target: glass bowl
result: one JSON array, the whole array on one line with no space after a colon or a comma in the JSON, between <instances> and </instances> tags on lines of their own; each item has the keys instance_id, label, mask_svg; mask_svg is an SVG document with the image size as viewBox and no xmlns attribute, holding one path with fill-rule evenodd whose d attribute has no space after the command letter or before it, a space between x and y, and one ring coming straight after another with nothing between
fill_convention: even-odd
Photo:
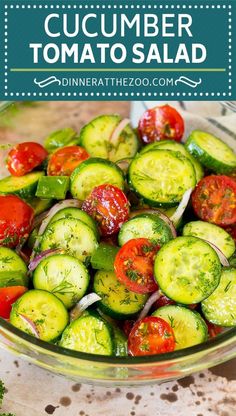
<instances>
[{"instance_id":1,"label":"glass bowl","mask_svg":"<svg viewBox=\"0 0 236 416\"><path fill-rule=\"evenodd\" d=\"M159 383L183 377L194 372L219 364L236 356L236 328L229 329L215 338L199 345L175 352L145 357L110 357L87 354L69 350L37 339L19 330L0 317L0 347L6 349L22 358L48 370L72 379L78 382L110 386L127 385L135 385ZM124 116L128 115L130 103L124 102L107 102L71 103L55 102L37 103L10 104L4 103L5 109L0 118L0 145L19 142L23 140L36 140L40 142L47 134L59 128L66 127L72 127L78 130L86 122L98 114L116 112L120 113ZM186 133L192 126L205 129L219 135L236 150L236 115L228 112L226 116L230 121L229 125L235 126L233 131L229 128L221 130L221 121L217 115L214 122L209 124L207 119L195 114L186 113ZM138 108L144 107L145 103L132 103L132 119L136 119ZM0 176L4 175L3 162L5 150L1 149L2 159L0 166Z\"/></svg>"}]
</instances>

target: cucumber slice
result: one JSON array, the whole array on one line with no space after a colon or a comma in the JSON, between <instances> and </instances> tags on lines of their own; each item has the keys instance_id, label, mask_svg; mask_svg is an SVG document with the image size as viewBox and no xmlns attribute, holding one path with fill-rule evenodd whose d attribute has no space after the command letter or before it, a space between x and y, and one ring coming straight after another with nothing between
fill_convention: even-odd
<instances>
[{"instance_id":1,"label":"cucumber slice","mask_svg":"<svg viewBox=\"0 0 236 416\"><path fill-rule=\"evenodd\" d=\"M155 278L161 290L171 299L179 303L186 304L198 303L209 296L215 290L219 283L221 274L221 265L218 256L213 248L204 241L196 237L179 237L169 242L159 250L155 259L154 268L154 272Z\"/></svg>"},{"instance_id":2,"label":"cucumber slice","mask_svg":"<svg viewBox=\"0 0 236 416\"><path fill-rule=\"evenodd\" d=\"M53 255L41 261L35 270L33 276L33 284L36 290L37 289L45 290L52 293L61 300L68 309L74 306L85 294L89 283L89 275L87 270L83 264L77 258L64 254L59 254L57 255Z\"/></svg>"},{"instance_id":3,"label":"cucumber slice","mask_svg":"<svg viewBox=\"0 0 236 416\"><path fill-rule=\"evenodd\" d=\"M147 152L136 157L132 162L129 168L129 181L134 190L151 206L173 206L180 202L185 192L190 188L194 188L196 183L195 171L191 162L179 152L175 152L168 150L156 150Z\"/></svg>"},{"instance_id":4,"label":"cucumber slice","mask_svg":"<svg viewBox=\"0 0 236 416\"><path fill-rule=\"evenodd\" d=\"M235 326L236 324L236 268L232 268L223 269L219 285L213 293L206 299L201 304L203 313L207 320L217 325L228 327Z\"/></svg>"},{"instance_id":5,"label":"cucumber slice","mask_svg":"<svg viewBox=\"0 0 236 416\"><path fill-rule=\"evenodd\" d=\"M153 316L159 317L165 320L172 327L174 334L176 343L175 350L186 348L191 346L199 344L206 341L208 337L208 331L207 326L205 322L199 313L191 310L185 307L176 305L170 305L159 308L153 314Z\"/></svg>"},{"instance_id":6,"label":"cucumber slice","mask_svg":"<svg viewBox=\"0 0 236 416\"><path fill-rule=\"evenodd\" d=\"M150 144L143 147L140 153L145 153L151 150L159 150L163 149L175 151L179 152L184 156L190 160L194 167L196 177L196 181L199 182L202 178L204 176L204 172L202 167L200 163L187 151L184 145L173 140L162 140L162 141L151 143Z\"/></svg>"},{"instance_id":7,"label":"cucumber slice","mask_svg":"<svg viewBox=\"0 0 236 416\"><path fill-rule=\"evenodd\" d=\"M92 268L97 270L114 271L114 263L117 252L118 253L119 249L118 247L110 245L105 243L101 243L98 247L93 253L91 257L91 262Z\"/></svg>"},{"instance_id":8,"label":"cucumber slice","mask_svg":"<svg viewBox=\"0 0 236 416\"><path fill-rule=\"evenodd\" d=\"M198 160L193 156L189 153L188 158L191 162L194 168L196 177L196 183L198 183L204 176L204 170L202 166Z\"/></svg>"},{"instance_id":9,"label":"cucumber slice","mask_svg":"<svg viewBox=\"0 0 236 416\"><path fill-rule=\"evenodd\" d=\"M91 192L95 187L104 184L110 184L118 187L123 190L124 188L124 179L122 170L113 163L107 160L99 158L90 158L80 164L73 172L71 176L71 192L74 198L76 198L80 200L84 200Z\"/></svg>"},{"instance_id":10,"label":"cucumber slice","mask_svg":"<svg viewBox=\"0 0 236 416\"><path fill-rule=\"evenodd\" d=\"M29 319L33 324L38 332L39 338L45 341L54 341L59 337L67 325L69 320L69 315L63 303L55 296L47 291L37 290L30 290L20 297L13 305L10 317L11 324L23 331L31 335L35 335L32 330L31 325L24 319L20 316L22 315Z\"/></svg>"},{"instance_id":11,"label":"cucumber slice","mask_svg":"<svg viewBox=\"0 0 236 416\"><path fill-rule=\"evenodd\" d=\"M230 266L236 268L236 251L231 258L230 257L229 262Z\"/></svg>"},{"instance_id":12,"label":"cucumber slice","mask_svg":"<svg viewBox=\"0 0 236 416\"><path fill-rule=\"evenodd\" d=\"M27 275L22 272L16 271L8 271L4 272L0 272L0 288L4 287L17 286L21 286L28 287L29 281L29 279Z\"/></svg>"},{"instance_id":13,"label":"cucumber slice","mask_svg":"<svg viewBox=\"0 0 236 416\"><path fill-rule=\"evenodd\" d=\"M148 296L145 294L139 294L132 292L126 288L126 286L122 284L118 281L116 276L114 272L108 272L100 270L95 274L94 278L93 291L101 297L101 301L98 302L101 311L110 316L119 319L125 319L130 318L136 315L143 307L147 300Z\"/></svg>"},{"instance_id":14,"label":"cucumber slice","mask_svg":"<svg viewBox=\"0 0 236 416\"><path fill-rule=\"evenodd\" d=\"M30 199L34 197L39 179L43 176L44 176L44 172L33 172L21 177L8 176L0 180L0 194L14 194L24 199Z\"/></svg>"},{"instance_id":15,"label":"cucumber slice","mask_svg":"<svg viewBox=\"0 0 236 416\"><path fill-rule=\"evenodd\" d=\"M160 218L156 215L148 214L142 214L137 216L123 224L120 230L118 237L118 242L120 246L124 245L128 241L135 238L147 238L154 241L159 245L162 246L173 238L173 236L169 226Z\"/></svg>"},{"instance_id":16,"label":"cucumber slice","mask_svg":"<svg viewBox=\"0 0 236 416\"><path fill-rule=\"evenodd\" d=\"M0 287L15 286L23 286L27 287L28 285L27 267L26 265L19 255L9 248L5 247L0 247Z\"/></svg>"},{"instance_id":17,"label":"cucumber slice","mask_svg":"<svg viewBox=\"0 0 236 416\"><path fill-rule=\"evenodd\" d=\"M116 143L111 141L112 134L121 121L121 117L117 115L102 115L92 120L91 122L84 126L80 133L80 143L92 157L97 157L107 159L115 162L123 158L132 157L137 153L139 146L139 141L136 134L129 124L126 125L117 139Z\"/></svg>"},{"instance_id":18,"label":"cucumber slice","mask_svg":"<svg viewBox=\"0 0 236 416\"><path fill-rule=\"evenodd\" d=\"M93 231L97 239L99 238L98 228L96 223L93 219L93 218L89 216L86 212L81 210L78 208L68 207L70 208L66 208L62 209L55 214L52 218L49 224L51 224L60 219L78 219L80 220L89 226Z\"/></svg>"},{"instance_id":19,"label":"cucumber slice","mask_svg":"<svg viewBox=\"0 0 236 416\"><path fill-rule=\"evenodd\" d=\"M40 247L42 251L53 248L58 248L65 249L66 252L84 262L88 263L93 252L97 248L98 244L96 238L92 229L87 225L81 221L77 219L61 219L49 225L46 230L42 237L41 245Z\"/></svg>"},{"instance_id":20,"label":"cucumber slice","mask_svg":"<svg viewBox=\"0 0 236 416\"><path fill-rule=\"evenodd\" d=\"M52 207L54 203L54 200L52 199L46 199L34 198L31 200L27 202L31 205L34 210L35 216L36 216L46 211Z\"/></svg>"},{"instance_id":21,"label":"cucumber slice","mask_svg":"<svg viewBox=\"0 0 236 416\"><path fill-rule=\"evenodd\" d=\"M236 169L236 155L230 147L225 143L218 138L208 133L198 130L194 130L187 139L186 146L189 152L195 157L206 167L217 173L230 173Z\"/></svg>"},{"instance_id":22,"label":"cucumber slice","mask_svg":"<svg viewBox=\"0 0 236 416\"><path fill-rule=\"evenodd\" d=\"M65 348L87 353L103 355L109 356L113 355L114 346L113 341L113 333L110 325L102 319L98 314L85 312L82 316L71 323L65 330L62 335L59 345Z\"/></svg>"},{"instance_id":23,"label":"cucumber slice","mask_svg":"<svg viewBox=\"0 0 236 416\"><path fill-rule=\"evenodd\" d=\"M34 245L38 236L39 227L36 227L30 234L28 239L27 241L27 245L32 251L34 247Z\"/></svg>"},{"instance_id":24,"label":"cucumber slice","mask_svg":"<svg viewBox=\"0 0 236 416\"><path fill-rule=\"evenodd\" d=\"M193 236L207 240L212 243L220 249L224 255L228 258L232 256L235 250L235 243L233 239L225 230L218 226L207 222L201 221L193 221L186 224L183 229L183 236Z\"/></svg>"},{"instance_id":25,"label":"cucumber slice","mask_svg":"<svg viewBox=\"0 0 236 416\"><path fill-rule=\"evenodd\" d=\"M166 150L170 150L174 151L179 152L186 157L189 155L183 144L177 142L173 140L163 140L155 142L154 142L144 146L141 150L140 153L141 154L145 153L149 151L165 149Z\"/></svg>"},{"instance_id":26,"label":"cucumber slice","mask_svg":"<svg viewBox=\"0 0 236 416\"><path fill-rule=\"evenodd\" d=\"M53 152L59 148L73 145L77 145L79 141L79 138L76 131L75 131L71 128L66 128L64 129L58 130L50 134L44 141L44 146L49 153Z\"/></svg>"},{"instance_id":27,"label":"cucumber slice","mask_svg":"<svg viewBox=\"0 0 236 416\"><path fill-rule=\"evenodd\" d=\"M123 356L128 356L128 342L127 338L123 332L117 327L113 326L114 342L115 355L125 357Z\"/></svg>"},{"instance_id":28,"label":"cucumber slice","mask_svg":"<svg viewBox=\"0 0 236 416\"><path fill-rule=\"evenodd\" d=\"M39 179L39 180L36 192L36 196L40 198L50 199L53 198L58 200L65 199L67 193L69 189L70 182L69 177L65 176L47 176Z\"/></svg>"}]
</instances>

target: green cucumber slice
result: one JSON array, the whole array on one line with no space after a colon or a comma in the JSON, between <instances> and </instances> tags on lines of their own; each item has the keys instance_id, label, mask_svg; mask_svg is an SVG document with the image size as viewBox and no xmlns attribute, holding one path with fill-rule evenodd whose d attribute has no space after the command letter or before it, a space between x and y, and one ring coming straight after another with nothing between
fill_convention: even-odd
<instances>
[{"instance_id":1,"label":"green cucumber slice","mask_svg":"<svg viewBox=\"0 0 236 416\"><path fill-rule=\"evenodd\" d=\"M101 297L101 301L98 302L101 311L110 316L119 319L126 319L130 318L134 316L140 311L141 311L149 296L145 294L139 294L132 292L126 288L126 286L122 284L118 281L116 276L114 272L108 272L101 270L95 273L94 279L93 290L97 295Z\"/></svg>"},{"instance_id":2,"label":"green cucumber slice","mask_svg":"<svg viewBox=\"0 0 236 416\"><path fill-rule=\"evenodd\" d=\"M28 239L27 241L27 245L32 251L34 247L34 245L38 236L39 227L36 227L30 234Z\"/></svg>"},{"instance_id":3,"label":"green cucumber slice","mask_svg":"<svg viewBox=\"0 0 236 416\"><path fill-rule=\"evenodd\" d=\"M194 130L187 139L186 146L189 152L200 161L202 165L213 171L217 173L229 173L236 170L236 155L230 147L225 143L218 138L208 133L198 130Z\"/></svg>"},{"instance_id":4,"label":"green cucumber slice","mask_svg":"<svg viewBox=\"0 0 236 416\"><path fill-rule=\"evenodd\" d=\"M110 160L114 162L124 158L132 157L137 153L139 146L139 141L136 134L128 123L121 132L115 143L111 141L112 134L121 121L121 117L117 115L103 115L94 119L82 128L80 135L80 143L92 157L97 157Z\"/></svg>"},{"instance_id":5,"label":"green cucumber slice","mask_svg":"<svg viewBox=\"0 0 236 416\"><path fill-rule=\"evenodd\" d=\"M170 305L159 308L153 314L153 316L159 317L165 320L172 327L174 334L176 343L175 350L177 350L185 348L199 344L207 340L208 336L208 331L207 326L205 322L199 313L191 310L185 307L176 305Z\"/></svg>"},{"instance_id":6,"label":"green cucumber slice","mask_svg":"<svg viewBox=\"0 0 236 416\"><path fill-rule=\"evenodd\" d=\"M154 272L155 278L161 290L170 298L178 303L187 304L198 303L209 296L215 290L219 283L221 274L221 265L218 256L213 248L204 241L196 237L178 237L172 240L162 247L157 254L154 265Z\"/></svg>"},{"instance_id":7,"label":"green cucumber slice","mask_svg":"<svg viewBox=\"0 0 236 416\"><path fill-rule=\"evenodd\" d=\"M34 197L39 179L43 176L44 176L44 172L33 172L21 177L8 176L0 180L0 194L6 195L7 194L14 194L24 199L30 199Z\"/></svg>"},{"instance_id":8,"label":"green cucumber slice","mask_svg":"<svg viewBox=\"0 0 236 416\"><path fill-rule=\"evenodd\" d=\"M80 164L73 172L71 176L71 192L74 198L76 198L80 200L84 200L91 192L95 187L104 184L110 184L118 187L123 190L124 188L124 179L122 170L112 162L99 158L90 158Z\"/></svg>"},{"instance_id":9,"label":"green cucumber slice","mask_svg":"<svg viewBox=\"0 0 236 416\"><path fill-rule=\"evenodd\" d=\"M83 262L88 263L93 252L97 247L98 245L96 238L92 229L87 225L83 222L77 219L72 219L61 219L49 225L43 235L40 247L41 251L54 248L60 248L65 250L69 254L77 258Z\"/></svg>"},{"instance_id":10,"label":"green cucumber slice","mask_svg":"<svg viewBox=\"0 0 236 416\"><path fill-rule=\"evenodd\" d=\"M38 184L36 192L36 196L40 198L50 199L54 199L61 200L66 198L66 195L69 189L70 181L69 177L65 176L46 176L41 178L40 177Z\"/></svg>"},{"instance_id":11,"label":"green cucumber slice","mask_svg":"<svg viewBox=\"0 0 236 416\"><path fill-rule=\"evenodd\" d=\"M161 246L170 241L173 237L170 227L160 218L156 215L150 214L142 214L136 216L123 224L118 235L118 242L120 246L124 245L128 241L135 238L147 238L154 241Z\"/></svg>"},{"instance_id":12,"label":"green cucumber slice","mask_svg":"<svg viewBox=\"0 0 236 416\"><path fill-rule=\"evenodd\" d=\"M71 128L67 128L59 130L58 130L50 134L44 141L44 146L49 153L51 153L62 147L70 146L73 145L77 145L79 141L79 138L76 131L75 131Z\"/></svg>"},{"instance_id":13,"label":"green cucumber slice","mask_svg":"<svg viewBox=\"0 0 236 416\"><path fill-rule=\"evenodd\" d=\"M235 326L236 324L236 268L232 268L223 269L219 285L211 295L201 303L203 313L207 320L217 325L228 327Z\"/></svg>"},{"instance_id":14,"label":"green cucumber slice","mask_svg":"<svg viewBox=\"0 0 236 416\"><path fill-rule=\"evenodd\" d=\"M151 143L143 147L140 153L145 153L151 150L159 150L164 149L179 152L184 156L190 160L194 167L196 177L196 181L199 182L202 178L204 175L204 171L201 165L187 150L184 145L173 140L162 140L162 141Z\"/></svg>"},{"instance_id":15,"label":"green cucumber slice","mask_svg":"<svg viewBox=\"0 0 236 416\"><path fill-rule=\"evenodd\" d=\"M207 222L201 221L193 221L186 224L183 229L183 236L193 236L204 239L210 242L219 248L224 255L228 258L232 256L235 250L235 243L233 239L225 230L218 226Z\"/></svg>"},{"instance_id":16,"label":"green cucumber slice","mask_svg":"<svg viewBox=\"0 0 236 416\"><path fill-rule=\"evenodd\" d=\"M4 272L0 272L0 288L4 287L17 286L21 286L28 287L29 281L29 279L27 275L22 272L18 271L8 271Z\"/></svg>"},{"instance_id":17,"label":"green cucumber slice","mask_svg":"<svg viewBox=\"0 0 236 416\"><path fill-rule=\"evenodd\" d=\"M164 150L156 150L147 152L137 156L132 162L129 168L129 182L133 189L151 206L174 206L180 202L185 192L190 188L195 188L196 180L194 168L191 162L180 153L162 149Z\"/></svg>"},{"instance_id":18,"label":"green cucumber slice","mask_svg":"<svg viewBox=\"0 0 236 416\"><path fill-rule=\"evenodd\" d=\"M113 326L114 342L115 355L121 357L128 356L128 342L127 338L123 332L117 327Z\"/></svg>"},{"instance_id":19,"label":"green cucumber slice","mask_svg":"<svg viewBox=\"0 0 236 416\"><path fill-rule=\"evenodd\" d=\"M0 247L0 287L15 286L23 286L27 287L28 285L27 267L26 265L19 255L9 248L5 247Z\"/></svg>"},{"instance_id":20,"label":"green cucumber slice","mask_svg":"<svg viewBox=\"0 0 236 416\"><path fill-rule=\"evenodd\" d=\"M105 243L101 243L98 247L93 253L91 257L91 265L93 269L97 270L114 271L114 263L116 255L119 251L119 247L113 246Z\"/></svg>"},{"instance_id":21,"label":"green cucumber slice","mask_svg":"<svg viewBox=\"0 0 236 416\"><path fill-rule=\"evenodd\" d=\"M72 307L83 297L87 290L90 278L88 272L83 263L74 257L64 254L56 254L44 259L38 265L33 274L33 284L36 290L37 289L45 290L52 293L61 300L68 309Z\"/></svg>"},{"instance_id":22,"label":"green cucumber slice","mask_svg":"<svg viewBox=\"0 0 236 416\"><path fill-rule=\"evenodd\" d=\"M11 324L23 331L31 335L35 335L32 330L31 325L24 319L22 319L22 315L29 319L34 325L38 333L40 339L48 342L56 340L61 334L67 325L69 320L68 312L62 302L55 296L47 291L37 290L30 290L21 296L13 305L10 317Z\"/></svg>"},{"instance_id":23,"label":"green cucumber slice","mask_svg":"<svg viewBox=\"0 0 236 416\"><path fill-rule=\"evenodd\" d=\"M231 258L230 257L229 262L230 266L236 268L236 251Z\"/></svg>"},{"instance_id":24,"label":"green cucumber slice","mask_svg":"<svg viewBox=\"0 0 236 416\"><path fill-rule=\"evenodd\" d=\"M51 224L60 219L78 219L85 223L86 224L93 230L95 235L98 240L99 236L98 229L96 222L93 219L93 218L89 216L86 212L78 208L70 207L62 209L55 214L52 218L49 224Z\"/></svg>"},{"instance_id":25,"label":"green cucumber slice","mask_svg":"<svg viewBox=\"0 0 236 416\"><path fill-rule=\"evenodd\" d=\"M81 317L73 321L65 330L62 335L59 345L65 348L87 353L109 356L113 355L114 346L113 341L113 333L110 325L106 322L98 315L94 313L93 314L85 312Z\"/></svg>"}]
</instances>

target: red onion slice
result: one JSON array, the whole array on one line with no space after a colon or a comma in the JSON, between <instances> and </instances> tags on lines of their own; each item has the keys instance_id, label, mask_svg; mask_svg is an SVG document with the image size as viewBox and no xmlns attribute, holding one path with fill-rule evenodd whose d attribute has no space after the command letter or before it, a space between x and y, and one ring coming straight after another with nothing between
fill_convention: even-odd
<instances>
[{"instance_id":1,"label":"red onion slice","mask_svg":"<svg viewBox=\"0 0 236 416\"><path fill-rule=\"evenodd\" d=\"M100 300L102 298L95 293L93 292L83 297L75 306L70 312L70 321L74 321L76 319L80 317L83 312L84 311L90 306L94 303Z\"/></svg>"},{"instance_id":2,"label":"red onion slice","mask_svg":"<svg viewBox=\"0 0 236 416\"><path fill-rule=\"evenodd\" d=\"M221 264L225 267L229 267L230 265L228 259L226 257L219 248L209 241L204 239L204 241L208 243L216 252L220 260Z\"/></svg>"},{"instance_id":3,"label":"red onion slice","mask_svg":"<svg viewBox=\"0 0 236 416\"><path fill-rule=\"evenodd\" d=\"M184 194L180 203L175 212L171 217L170 219L176 227L185 210L188 204L193 188L189 188Z\"/></svg>"},{"instance_id":4,"label":"red onion slice","mask_svg":"<svg viewBox=\"0 0 236 416\"><path fill-rule=\"evenodd\" d=\"M32 320L26 316L20 313L19 314L19 315L21 318L27 325L32 332L32 333L35 337L39 339L40 338L39 333L36 327L36 326Z\"/></svg>"},{"instance_id":5,"label":"red onion slice","mask_svg":"<svg viewBox=\"0 0 236 416\"><path fill-rule=\"evenodd\" d=\"M37 256L31 260L28 267L29 271L30 272L34 271L38 265L43 259L48 257L54 254L59 253L65 251L61 249L49 249L42 252Z\"/></svg>"},{"instance_id":6,"label":"red onion slice","mask_svg":"<svg viewBox=\"0 0 236 416\"><path fill-rule=\"evenodd\" d=\"M42 221L46 218L49 212L49 210L46 211L36 216L34 219L32 227L32 230L41 225Z\"/></svg>"},{"instance_id":7,"label":"red onion slice","mask_svg":"<svg viewBox=\"0 0 236 416\"><path fill-rule=\"evenodd\" d=\"M17 246L15 249L16 253L21 257L23 261L27 264L29 263L29 257L22 251L21 246Z\"/></svg>"},{"instance_id":8,"label":"red onion slice","mask_svg":"<svg viewBox=\"0 0 236 416\"><path fill-rule=\"evenodd\" d=\"M175 238L177 237L177 233L174 225L170 218L160 211L161 210L155 209L139 209L141 210L137 210L130 213L129 218L133 218L137 216L137 215L146 214L152 214L156 215L162 219L169 227L171 230L173 237Z\"/></svg>"},{"instance_id":9,"label":"red onion slice","mask_svg":"<svg viewBox=\"0 0 236 416\"><path fill-rule=\"evenodd\" d=\"M151 308L156 301L161 297L161 293L157 290L150 296L141 312L140 313L137 320L139 320L145 318L148 314Z\"/></svg>"},{"instance_id":10,"label":"red onion slice","mask_svg":"<svg viewBox=\"0 0 236 416\"><path fill-rule=\"evenodd\" d=\"M130 163L132 162L133 158L124 158L126 159L121 159L117 161L116 160L116 164L124 173L128 173L127 172L129 168Z\"/></svg>"},{"instance_id":11,"label":"red onion slice","mask_svg":"<svg viewBox=\"0 0 236 416\"><path fill-rule=\"evenodd\" d=\"M37 238L34 245L31 259L33 258L37 249L39 245L40 239L40 237L44 232L53 216L59 211L65 208L75 207L76 208L80 208L82 205L82 201L77 200L73 199L68 199L55 204L48 212L48 214L42 223L39 229Z\"/></svg>"},{"instance_id":12,"label":"red onion slice","mask_svg":"<svg viewBox=\"0 0 236 416\"><path fill-rule=\"evenodd\" d=\"M130 120L126 118L122 120L121 121L118 125L117 125L110 138L110 142L115 146L117 146L119 138L119 137L121 133L124 129L130 122Z\"/></svg>"}]
</instances>

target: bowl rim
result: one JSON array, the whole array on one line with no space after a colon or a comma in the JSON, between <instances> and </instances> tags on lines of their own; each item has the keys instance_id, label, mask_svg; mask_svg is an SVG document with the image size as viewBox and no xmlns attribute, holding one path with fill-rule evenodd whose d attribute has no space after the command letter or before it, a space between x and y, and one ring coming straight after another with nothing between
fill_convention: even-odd
<instances>
[{"instance_id":1,"label":"bowl rim","mask_svg":"<svg viewBox=\"0 0 236 416\"><path fill-rule=\"evenodd\" d=\"M22 331L0 317L0 333L2 328L19 338L42 349L46 352L53 353L60 356L72 358L84 361L89 361L95 363L130 366L139 364L144 365L156 363L154 364L173 361L181 361L182 359L187 358L198 353L211 352L228 341L232 342L236 341L236 326L215 337L197 345L167 353L146 356L142 356L130 357L132 356L123 357L99 355L90 353L86 353L68 349L36 338L33 336Z\"/></svg>"},{"instance_id":2,"label":"bowl rim","mask_svg":"<svg viewBox=\"0 0 236 416\"><path fill-rule=\"evenodd\" d=\"M33 336L15 327L8 321L0 317L0 336L2 329L5 335L7 333L16 337L19 338L19 341L24 341L41 349L45 352L52 353L63 358L67 357L84 361L91 362L95 364L107 364L116 366L123 365L131 367L137 365L159 364L159 363L180 361L199 353L209 353L219 348L225 344L233 344L236 340L236 327L233 327L211 339L209 339L203 343L198 344L187 348L166 353L147 356L139 356L133 357L129 356L125 357L110 356L98 355L71 350L36 338ZM0 112L6 109L15 101L4 101L0 103ZM145 104L145 101L140 101L144 104Z\"/></svg>"}]
</instances>

